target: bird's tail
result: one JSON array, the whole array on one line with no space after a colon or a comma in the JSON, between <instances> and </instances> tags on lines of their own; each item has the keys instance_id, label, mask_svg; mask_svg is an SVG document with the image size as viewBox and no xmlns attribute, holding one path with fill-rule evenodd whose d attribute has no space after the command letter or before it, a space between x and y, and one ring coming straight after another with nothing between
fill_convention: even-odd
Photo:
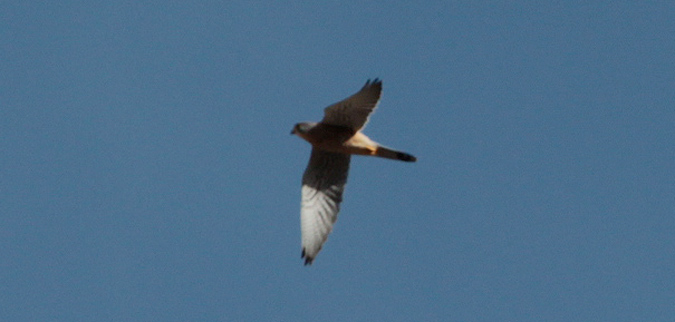
<instances>
[{"instance_id":1,"label":"bird's tail","mask_svg":"<svg viewBox=\"0 0 675 322\"><path fill-rule=\"evenodd\" d=\"M417 160L415 156L404 152L393 150L382 146L378 146L374 154L374 155L379 157L408 162L414 162Z\"/></svg>"}]
</instances>

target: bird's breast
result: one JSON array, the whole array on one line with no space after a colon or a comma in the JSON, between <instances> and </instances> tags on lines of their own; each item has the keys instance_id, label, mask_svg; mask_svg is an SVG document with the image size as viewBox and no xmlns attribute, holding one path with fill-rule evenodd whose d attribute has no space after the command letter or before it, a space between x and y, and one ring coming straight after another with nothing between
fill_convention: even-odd
<instances>
[{"instance_id":1,"label":"bird's breast","mask_svg":"<svg viewBox=\"0 0 675 322\"><path fill-rule=\"evenodd\" d=\"M305 133L298 133L298 135L307 141L315 148L330 152L349 154L369 155L373 155L377 148L377 144L371 140L365 135L360 132L354 133L353 129L338 126L334 126L323 124L319 124Z\"/></svg>"}]
</instances>

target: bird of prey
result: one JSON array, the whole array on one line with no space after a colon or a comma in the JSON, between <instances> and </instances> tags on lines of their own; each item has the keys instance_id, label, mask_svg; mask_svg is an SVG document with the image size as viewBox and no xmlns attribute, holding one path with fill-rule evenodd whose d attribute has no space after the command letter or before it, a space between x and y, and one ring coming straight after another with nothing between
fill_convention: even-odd
<instances>
[{"instance_id":1,"label":"bird of prey","mask_svg":"<svg viewBox=\"0 0 675 322\"><path fill-rule=\"evenodd\" d=\"M319 123L309 122L297 123L291 132L309 142L312 146L311 157L302 179L301 223L302 245L302 257L305 261L305 265L310 265L318 254L332 229L333 225L336 221L349 170L350 158L351 154L379 157L415 163L416 158L410 154L385 147L373 141L361 132L368 120L369 116L377 106L381 96L382 82L376 78L372 81L368 80L359 92L324 109L324 117Z\"/></svg>"}]
</instances>

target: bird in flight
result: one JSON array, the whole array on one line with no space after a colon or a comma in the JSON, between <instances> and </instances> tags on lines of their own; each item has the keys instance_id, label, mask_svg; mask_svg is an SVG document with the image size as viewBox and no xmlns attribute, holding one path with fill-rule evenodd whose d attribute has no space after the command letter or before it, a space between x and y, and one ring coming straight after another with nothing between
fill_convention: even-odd
<instances>
[{"instance_id":1,"label":"bird in flight","mask_svg":"<svg viewBox=\"0 0 675 322\"><path fill-rule=\"evenodd\" d=\"M310 265L318 254L336 222L343 193L347 180L351 154L380 157L408 162L415 162L417 158L410 154L385 147L372 140L361 132L368 120L369 116L377 106L381 96L382 82L376 78L372 81L368 80L360 91L349 97L324 109L324 117L319 123L309 122L297 123L291 132L309 142L312 146L311 157L302 179L301 223L302 245L302 257L305 261L305 265Z\"/></svg>"}]
</instances>

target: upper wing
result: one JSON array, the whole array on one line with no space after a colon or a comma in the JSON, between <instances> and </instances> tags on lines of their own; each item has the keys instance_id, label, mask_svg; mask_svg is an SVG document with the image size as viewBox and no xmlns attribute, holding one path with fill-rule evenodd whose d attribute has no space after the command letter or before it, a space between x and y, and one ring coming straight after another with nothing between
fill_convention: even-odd
<instances>
[{"instance_id":1,"label":"upper wing","mask_svg":"<svg viewBox=\"0 0 675 322\"><path fill-rule=\"evenodd\" d=\"M302 185L301 223L302 243L302 256L305 260L305 265L311 264L329 235L336 220L348 174L350 159L351 155L327 152L317 149L312 149L310 160L303 176Z\"/></svg>"},{"instance_id":2,"label":"upper wing","mask_svg":"<svg viewBox=\"0 0 675 322\"><path fill-rule=\"evenodd\" d=\"M348 127L354 130L354 133L364 127L368 120L368 117L378 104L381 95L382 87L382 82L376 78L371 82L369 79L360 91L346 99L332 105L324 109L325 114L322 123L339 126Z\"/></svg>"}]
</instances>

